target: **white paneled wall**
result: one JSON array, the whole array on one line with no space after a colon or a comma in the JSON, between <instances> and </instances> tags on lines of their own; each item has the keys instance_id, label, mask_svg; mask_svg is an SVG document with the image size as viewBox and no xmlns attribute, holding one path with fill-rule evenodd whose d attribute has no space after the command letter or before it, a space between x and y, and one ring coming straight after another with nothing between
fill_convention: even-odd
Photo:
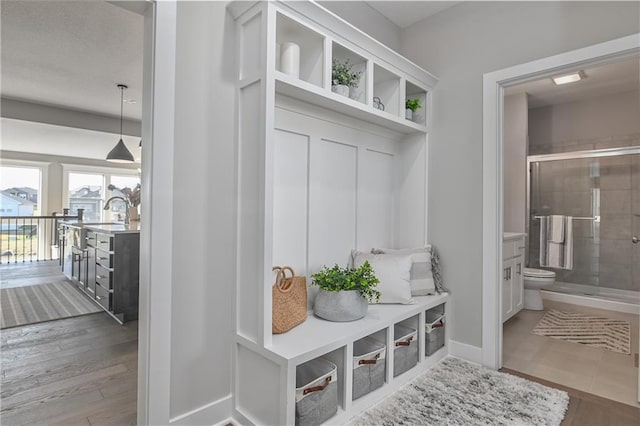
<instances>
[{"instance_id":1,"label":"white paneled wall","mask_svg":"<svg viewBox=\"0 0 640 426\"><path fill-rule=\"evenodd\" d=\"M351 249L369 250L373 247L399 247L398 241L411 242L414 247L425 244L425 198L421 195L426 193L426 149L424 141L399 140L390 135L376 133L374 128L350 125L349 120L339 120L316 118L284 108L277 108L274 144L274 204L273 265L291 265L299 275L309 275L316 272L324 265L347 264ZM404 223L398 224L399 217Z\"/></svg>"}]
</instances>

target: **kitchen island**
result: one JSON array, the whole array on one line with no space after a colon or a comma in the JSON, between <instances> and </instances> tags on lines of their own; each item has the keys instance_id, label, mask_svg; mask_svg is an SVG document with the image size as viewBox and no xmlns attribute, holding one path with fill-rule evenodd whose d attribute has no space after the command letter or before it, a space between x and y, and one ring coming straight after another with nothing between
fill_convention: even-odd
<instances>
[{"instance_id":1,"label":"kitchen island","mask_svg":"<svg viewBox=\"0 0 640 426\"><path fill-rule=\"evenodd\" d=\"M121 324L138 318L139 268L139 221L130 224L116 223L96 223L69 221L61 223L62 267L64 274L93 300Z\"/></svg>"}]
</instances>

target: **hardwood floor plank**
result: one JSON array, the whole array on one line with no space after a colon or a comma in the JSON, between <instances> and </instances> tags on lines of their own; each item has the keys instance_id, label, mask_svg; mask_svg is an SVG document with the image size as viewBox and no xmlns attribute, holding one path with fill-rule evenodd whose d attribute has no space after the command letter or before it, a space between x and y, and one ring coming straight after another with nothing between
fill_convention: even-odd
<instances>
[{"instance_id":1,"label":"hardwood floor plank","mask_svg":"<svg viewBox=\"0 0 640 426\"><path fill-rule=\"evenodd\" d=\"M3 425L16 425L32 423L44 423L48 422L50 418L62 415L69 416L69 413L78 412L88 405L97 401L103 400L102 394L97 390L89 393L74 394L70 396L53 399L37 402L20 407L19 409L3 410L1 416Z\"/></svg>"},{"instance_id":2,"label":"hardwood floor plank","mask_svg":"<svg viewBox=\"0 0 640 426\"><path fill-rule=\"evenodd\" d=\"M514 370L503 368L500 371L521 377L551 387L562 390L568 393L570 398L570 404L561 426L605 426L640 425L640 409L627 404L607 399L562 385L554 383L523 373Z\"/></svg>"},{"instance_id":3,"label":"hardwood floor plank","mask_svg":"<svg viewBox=\"0 0 640 426\"><path fill-rule=\"evenodd\" d=\"M42 385L23 391L2 399L0 403L2 411L13 409L34 401L44 401L52 397L54 398L60 395L98 390L102 388L127 379L130 373L122 363L114 366L109 367L89 373L76 376L63 380Z\"/></svg>"}]
</instances>

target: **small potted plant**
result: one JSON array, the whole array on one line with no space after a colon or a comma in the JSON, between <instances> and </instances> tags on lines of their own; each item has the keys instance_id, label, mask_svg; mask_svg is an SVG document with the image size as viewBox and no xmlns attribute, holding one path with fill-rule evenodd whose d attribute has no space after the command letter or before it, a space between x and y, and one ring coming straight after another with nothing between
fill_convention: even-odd
<instances>
[{"instance_id":1,"label":"small potted plant","mask_svg":"<svg viewBox=\"0 0 640 426\"><path fill-rule=\"evenodd\" d=\"M352 63L351 65L348 58L343 62L334 59L332 65L332 91L343 96L349 97L350 88L356 88L359 83L361 72L352 72Z\"/></svg>"},{"instance_id":2,"label":"small potted plant","mask_svg":"<svg viewBox=\"0 0 640 426\"><path fill-rule=\"evenodd\" d=\"M327 320L339 322L352 321L362 318L366 315L368 308L368 302L378 302L381 294L376 288L379 281L368 261L358 268L343 268L336 264L333 268L326 267L311 276L313 285L319 286L320 290L314 301L314 312L317 316Z\"/></svg>"},{"instance_id":3,"label":"small potted plant","mask_svg":"<svg viewBox=\"0 0 640 426\"><path fill-rule=\"evenodd\" d=\"M423 107L422 106L419 98L408 98L405 103L405 107L406 109L405 114L405 118L409 120L412 120L414 112Z\"/></svg>"}]
</instances>

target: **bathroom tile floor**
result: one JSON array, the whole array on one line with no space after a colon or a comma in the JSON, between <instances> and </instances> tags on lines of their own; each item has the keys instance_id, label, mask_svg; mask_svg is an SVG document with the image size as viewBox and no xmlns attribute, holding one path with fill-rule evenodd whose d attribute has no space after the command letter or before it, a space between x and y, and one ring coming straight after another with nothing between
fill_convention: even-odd
<instances>
[{"instance_id":1,"label":"bathroom tile floor","mask_svg":"<svg viewBox=\"0 0 640 426\"><path fill-rule=\"evenodd\" d=\"M638 401L638 369L635 365L634 354L638 353L639 324L638 315L615 312L546 300L544 300L545 310L554 309L626 320L631 323L631 356L584 345L532 334L531 330L535 327L546 311L523 310L505 323L503 327L503 367L518 371L536 377L640 408Z\"/></svg>"}]
</instances>

